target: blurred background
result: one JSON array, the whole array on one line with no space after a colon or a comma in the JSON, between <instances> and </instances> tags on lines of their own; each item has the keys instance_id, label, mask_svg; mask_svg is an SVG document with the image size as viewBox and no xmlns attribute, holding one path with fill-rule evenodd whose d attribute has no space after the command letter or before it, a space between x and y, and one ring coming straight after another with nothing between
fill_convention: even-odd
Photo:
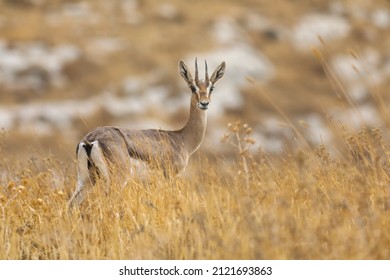
<instances>
[{"instance_id":1,"label":"blurred background","mask_svg":"<svg viewBox=\"0 0 390 280\"><path fill-rule=\"evenodd\" d=\"M165 0L161 1L145 0L0 0L0 157L26 160L37 155L54 156L62 161L73 161L76 145L86 132L98 125L115 125L138 129L147 128L178 129L186 122L189 106L190 92L179 75L177 67L179 59L183 59L193 72L195 57L199 59L201 76L203 72L203 60L206 59L212 72L222 60L227 62L225 76L217 83L209 111L207 135L202 147L203 152L228 153L230 147L220 143L228 123L238 120L251 126L256 144L252 147L255 151L260 148L269 153L280 154L293 144L298 133L310 145L336 145L335 129L339 124L348 129L358 129L363 126L377 126L388 127L387 108L390 103L389 84L390 68L390 2L383 0L299 0L291 1L273 0L225 0L215 1Z\"/></svg>"}]
</instances>

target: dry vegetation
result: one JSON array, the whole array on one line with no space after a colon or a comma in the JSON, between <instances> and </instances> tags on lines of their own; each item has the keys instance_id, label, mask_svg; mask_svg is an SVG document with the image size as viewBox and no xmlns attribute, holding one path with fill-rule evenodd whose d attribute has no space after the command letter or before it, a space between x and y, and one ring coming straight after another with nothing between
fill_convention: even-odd
<instances>
[{"instance_id":1,"label":"dry vegetation","mask_svg":"<svg viewBox=\"0 0 390 280\"><path fill-rule=\"evenodd\" d=\"M192 171L182 178L165 179L157 173L152 173L149 184L134 180L122 189L114 187L107 197L98 185L79 209L69 213L65 205L75 183L73 169L68 170L59 162L54 162L52 158L47 159L43 169L32 161L27 165L12 164L7 167L9 173L6 179L1 180L0 208L1 212L0 237L0 259L388 259L390 255L390 228L389 149L384 142L381 129L366 129L354 135L346 135L344 139L344 153L333 156L324 146L302 149L290 154L275 158L260 153L255 159L248 151L237 151L239 159L235 165L215 155L215 162L201 156L193 158ZM250 129L239 124L232 124L227 132L233 144L241 143L241 148L251 144Z\"/></svg>"},{"instance_id":2,"label":"dry vegetation","mask_svg":"<svg viewBox=\"0 0 390 280\"><path fill-rule=\"evenodd\" d=\"M100 185L95 187L81 207L69 212L66 204L75 186L74 142L69 139L20 135L14 132L1 132L0 140L0 259L358 259L390 259L390 145L388 133L390 126L389 115L386 109L387 96L381 97L378 92L386 92L388 82L373 90L369 98L378 111L386 127L364 128L357 132L349 129L349 123L342 124L330 119L328 125L335 134L334 146L313 146L305 140L306 124L296 124L293 112L320 111L327 107L338 106L348 108L354 107L342 87L327 66L327 56L316 49L315 54L292 53L291 47L279 42L270 42L261 34L248 34L276 65L277 76L266 85L255 84L243 92L246 98L245 108L230 115L230 119L239 119L243 121L231 124L221 142L235 156L228 158L212 150L207 154L201 151L192 158L186 174L180 178L164 179L160 173L151 173L148 184L135 179L124 188L113 186L110 194L106 195ZM83 98L102 90L108 84L120 81L129 74L149 71L162 64L165 69L176 69L177 56L184 56L202 37L202 29L209 27L214 15L228 14L241 20L244 13L251 9L276 18L286 25L292 23L307 10L322 10L324 1L300 1L301 6L288 1L224 1L225 5L216 5L204 10L205 1L171 1L185 10L177 20L196 36L191 41L181 40L189 32L159 18L150 1L142 1L141 9L150 20L165 27L157 31L148 20L142 29L131 27L117 29L123 19L119 17L103 23L105 28L86 26L75 32L72 23L62 23L54 28L42 27L42 9L28 6L31 1L16 1L28 7L28 16L17 17L24 13L8 1L0 1L0 6L4 13L19 19L11 22L13 29L0 29L0 36L16 41L43 39L53 44L64 41L82 43L82 39L89 33L116 35L142 39L131 43L131 50L123 50L110 57L111 67L104 67L88 57L77 65L72 65L66 70L73 87L53 90L47 96L23 97L23 103L35 98L61 99L69 96ZM276 155L250 149L256 138L244 120L252 123L271 112L277 112L294 133L294 137L285 140L285 153ZM99 114L99 118L79 121L82 133L94 126L107 123L111 116ZM347 40L325 47L326 53L352 46ZM0 97L3 103L12 104L16 102L14 93L5 92ZM109 12L104 6L105 1L95 1L92 7ZM47 10L58 8L60 1L48 1ZM177 74L172 71L163 78L173 81ZM292 98L286 98L286 93L300 92ZM200 18L193 11L204 11L204 16ZM208 43L195 50L200 51L209 47ZM388 47L384 43L376 45L382 50ZM354 36L359 37L357 22ZM158 46L160 53L150 50ZM174 37L166 41L167 34ZM352 5L355 1L343 1Z\"/></svg>"}]
</instances>

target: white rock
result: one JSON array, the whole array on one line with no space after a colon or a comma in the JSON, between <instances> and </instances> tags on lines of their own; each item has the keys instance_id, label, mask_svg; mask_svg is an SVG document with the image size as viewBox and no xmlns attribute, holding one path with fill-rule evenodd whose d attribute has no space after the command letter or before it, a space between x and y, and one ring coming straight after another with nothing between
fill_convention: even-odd
<instances>
[{"instance_id":1,"label":"white rock","mask_svg":"<svg viewBox=\"0 0 390 280\"><path fill-rule=\"evenodd\" d=\"M75 18L79 18L86 19L90 17L91 17L92 13L91 7L90 7L89 3L85 1L82 1L78 3L67 3L63 5L63 7L62 12L64 16Z\"/></svg>"},{"instance_id":2,"label":"white rock","mask_svg":"<svg viewBox=\"0 0 390 280\"><path fill-rule=\"evenodd\" d=\"M280 154L279 153L283 152L284 148L284 143L283 138L272 135L267 135L267 136L261 133L255 133L253 138L256 139L256 150L260 149L270 153Z\"/></svg>"},{"instance_id":3,"label":"white rock","mask_svg":"<svg viewBox=\"0 0 390 280\"><path fill-rule=\"evenodd\" d=\"M378 9L374 11L373 11L371 15L372 20L373 22L378 28L385 29L390 27L390 11L388 10L382 9Z\"/></svg>"},{"instance_id":4,"label":"white rock","mask_svg":"<svg viewBox=\"0 0 390 280\"><path fill-rule=\"evenodd\" d=\"M27 88L40 89L45 86L44 83L49 83L52 85L62 85L65 78L62 73L63 68L66 64L78 59L81 54L78 48L72 45L61 45L51 48L41 42L32 42L34 43L18 44L12 48L8 48L4 43L0 43L0 71L1 81L6 87L23 89ZM42 76L46 76L49 78L47 82Z\"/></svg>"},{"instance_id":5,"label":"white rock","mask_svg":"<svg viewBox=\"0 0 390 280\"><path fill-rule=\"evenodd\" d=\"M293 28L291 38L294 45L298 48L304 50L310 49L313 46L319 46L320 42L319 37L320 37L326 42L338 39L347 37L350 33L351 27L348 21L342 17L336 15L316 14L312 14L303 17L299 23Z\"/></svg>"},{"instance_id":6,"label":"white rock","mask_svg":"<svg viewBox=\"0 0 390 280\"><path fill-rule=\"evenodd\" d=\"M335 120L339 120L344 126L349 126L350 128L359 129L365 126L377 126L382 124L381 118L376 108L370 105L366 104L367 105L362 105L356 108L352 108L347 110L337 110L333 109L331 113L330 113Z\"/></svg>"},{"instance_id":7,"label":"white rock","mask_svg":"<svg viewBox=\"0 0 390 280\"><path fill-rule=\"evenodd\" d=\"M25 132L31 132L31 128L38 133L42 132L42 133L47 134L54 129L64 129L71 128L73 120L90 116L97 112L97 111L105 101L100 96L99 99L94 98L89 100L78 101L78 100L59 101L43 103L35 103L22 105L0 106L0 127L3 127L7 129L12 129L16 128Z\"/></svg>"},{"instance_id":8,"label":"white rock","mask_svg":"<svg viewBox=\"0 0 390 280\"><path fill-rule=\"evenodd\" d=\"M263 122L255 127L254 128L254 137L261 149L265 151L275 153L281 153L284 149L284 143L286 139L294 139L295 137L293 132L291 128L283 123L277 118L273 117L269 117L261 121Z\"/></svg>"},{"instance_id":9,"label":"white rock","mask_svg":"<svg viewBox=\"0 0 390 280\"><path fill-rule=\"evenodd\" d=\"M101 37L96 37L98 38L93 38L88 40L87 45L87 51L90 55L98 57L106 56L122 50L126 47L123 41L119 38Z\"/></svg>"},{"instance_id":10,"label":"white rock","mask_svg":"<svg viewBox=\"0 0 390 280\"><path fill-rule=\"evenodd\" d=\"M147 88L143 94L142 93L142 97L146 102L147 106L150 108L159 108L163 109L165 107L165 103L170 101L167 101L168 93L169 93L167 87L163 86L154 86Z\"/></svg>"},{"instance_id":11,"label":"white rock","mask_svg":"<svg viewBox=\"0 0 390 280\"><path fill-rule=\"evenodd\" d=\"M212 31L212 35L218 44L223 45L234 43L238 41L242 41L243 39L243 35L241 31L236 23L232 18L228 17L219 17L215 22Z\"/></svg>"},{"instance_id":12,"label":"white rock","mask_svg":"<svg viewBox=\"0 0 390 280\"><path fill-rule=\"evenodd\" d=\"M14 126L14 117L10 109L2 107L1 109L0 107L0 130L3 129L9 130L10 129Z\"/></svg>"},{"instance_id":13,"label":"white rock","mask_svg":"<svg viewBox=\"0 0 390 280\"><path fill-rule=\"evenodd\" d=\"M333 137L331 132L327 126L325 124L322 118L316 114L310 114L299 118L305 123L306 127L304 130L304 136L311 142L317 145L322 144L329 144L331 141Z\"/></svg>"},{"instance_id":14,"label":"white rock","mask_svg":"<svg viewBox=\"0 0 390 280\"><path fill-rule=\"evenodd\" d=\"M13 78L14 73L22 71L27 69L30 65L23 52L17 49L1 49L0 52L0 69L4 74L6 77L4 78Z\"/></svg>"},{"instance_id":15,"label":"white rock","mask_svg":"<svg viewBox=\"0 0 390 280\"><path fill-rule=\"evenodd\" d=\"M144 91L146 83L146 81L143 77L139 77L129 76L124 80L122 84L122 88L125 94L130 95L136 95Z\"/></svg>"},{"instance_id":16,"label":"white rock","mask_svg":"<svg viewBox=\"0 0 390 280\"><path fill-rule=\"evenodd\" d=\"M381 62L381 57L378 51L371 48L370 49L366 49L361 53L361 57L356 58L351 55L338 55L333 58L331 62L332 67L339 77L345 80L349 81L354 82L363 78L368 79L366 78L374 79L375 82L380 82L382 78L380 74L379 65Z\"/></svg>"},{"instance_id":17,"label":"white rock","mask_svg":"<svg viewBox=\"0 0 390 280\"><path fill-rule=\"evenodd\" d=\"M370 89L366 87L369 84L374 85L378 85L383 82L385 73L380 67L381 61L381 56L375 49L366 49L361 53L359 59L351 55L336 55L331 61L332 68L336 75L344 84L351 98L356 101L361 101L366 98Z\"/></svg>"},{"instance_id":18,"label":"white rock","mask_svg":"<svg viewBox=\"0 0 390 280\"><path fill-rule=\"evenodd\" d=\"M137 114L139 115L145 113L147 108L145 99L141 98L136 98L134 95L123 98L119 98L114 96L110 94L105 94L100 101L101 103L101 107L108 111L111 114L118 117L130 114Z\"/></svg>"}]
</instances>

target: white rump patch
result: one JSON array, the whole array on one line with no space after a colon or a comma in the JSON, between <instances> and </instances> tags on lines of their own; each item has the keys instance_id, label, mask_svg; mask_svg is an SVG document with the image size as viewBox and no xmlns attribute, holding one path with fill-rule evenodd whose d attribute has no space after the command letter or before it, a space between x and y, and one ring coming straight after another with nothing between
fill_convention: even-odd
<instances>
[{"instance_id":1,"label":"white rump patch","mask_svg":"<svg viewBox=\"0 0 390 280\"><path fill-rule=\"evenodd\" d=\"M103 177L107 184L110 182L109 175L108 167L104 156L99 144L100 143L96 140L91 143L93 145L91 151L90 157L92 161L98 170L99 172Z\"/></svg>"},{"instance_id":2,"label":"white rump patch","mask_svg":"<svg viewBox=\"0 0 390 280\"><path fill-rule=\"evenodd\" d=\"M77 160L78 162L78 174L77 191L80 191L87 180L89 180L88 160L88 156L86 151L84 147L85 143L84 142L80 142L78 146Z\"/></svg>"}]
</instances>

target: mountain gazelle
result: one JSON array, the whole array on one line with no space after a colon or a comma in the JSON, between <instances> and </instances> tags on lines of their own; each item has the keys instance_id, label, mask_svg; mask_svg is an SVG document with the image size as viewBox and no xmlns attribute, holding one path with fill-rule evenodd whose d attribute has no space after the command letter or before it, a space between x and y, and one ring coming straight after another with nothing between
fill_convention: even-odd
<instances>
[{"instance_id":1,"label":"mountain gazelle","mask_svg":"<svg viewBox=\"0 0 390 280\"><path fill-rule=\"evenodd\" d=\"M206 112L210 102L210 97L216 83L224 74L226 64L223 61L209 78L207 64L205 60L205 79L199 79L197 60L195 60L195 80L191 74L184 62L180 59L179 66L180 74L188 85L192 93L191 97L189 118L186 124L179 130L171 131L155 129L141 130L133 130L111 126L98 127L89 132L79 143L76 150L78 178L76 188L69 202L69 206L79 205L83 200L88 187L93 186L98 179L103 181L108 192L110 186L115 184L124 185L126 181L126 177L131 176L134 172L136 162L141 161L149 165L156 165L163 170L165 176L182 172L187 165L189 157L198 149L205 135L207 116Z\"/></svg>"}]
</instances>

